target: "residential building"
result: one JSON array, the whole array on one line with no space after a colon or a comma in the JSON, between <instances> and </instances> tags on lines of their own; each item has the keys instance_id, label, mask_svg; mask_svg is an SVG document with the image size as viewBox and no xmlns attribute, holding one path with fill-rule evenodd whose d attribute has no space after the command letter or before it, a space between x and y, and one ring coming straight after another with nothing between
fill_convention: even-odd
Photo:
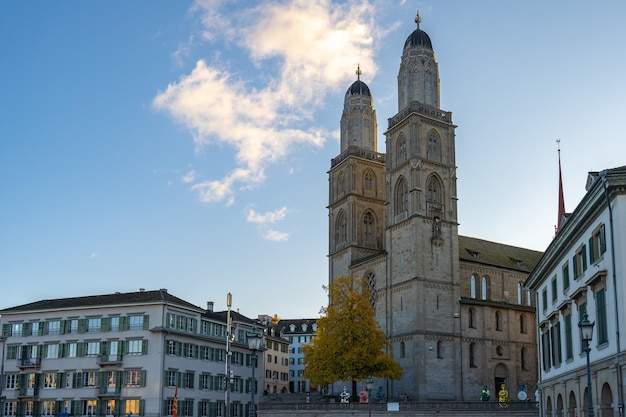
<instances>
[{"instance_id":1,"label":"residential building","mask_svg":"<svg viewBox=\"0 0 626 417\"><path fill-rule=\"evenodd\" d=\"M626 270L624 262L626 230L626 166L599 172L589 172L586 185L586 193L573 212L565 216L557 234L526 281L526 286L536 293L539 347L541 407L544 416L561 415L588 415L589 393L593 401L595 416L623 416L626 341L623 336L626 332L626 290L623 281ZM586 345L583 341L577 324L586 317L594 323L593 336L590 345L591 392L587 388Z\"/></svg>"},{"instance_id":2,"label":"residential building","mask_svg":"<svg viewBox=\"0 0 626 417\"><path fill-rule=\"evenodd\" d=\"M248 416L252 381L251 353L248 348L247 335L257 322L234 312L213 312L213 302L204 309L187 302L162 289L158 290L45 300L0 310L2 326L3 415L15 417L64 415L85 416L171 416L177 407L177 416L215 417L220 416ZM226 362L229 357L230 390L226 403ZM261 352L256 377L264 375L264 365ZM231 315L231 330L229 335L227 323L227 314ZM229 336L230 340L228 351L225 344Z\"/></svg>"},{"instance_id":3,"label":"residential building","mask_svg":"<svg viewBox=\"0 0 626 417\"><path fill-rule=\"evenodd\" d=\"M279 323L274 326L276 330L284 339L288 340L289 358L289 391L294 393L299 392L310 392L311 389L309 380L303 378L304 370L304 355L302 350L302 346L308 343L315 335L317 328L316 319L281 319Z\"/></svg>"},{"instance_id":4,"label":"residential building","mask_svg":"<svg viewBox=\"0 0 626 417\"><path fill-rule=\"evenodd\" d=\"M405 371L399 381L377 381L389 399L436 400L478 399L481 387L487 384L493 393L500 389L494 385L502 382L515 393L523 382L525 391L534 390L536 371L536 343L531 325L520 331L520 323L534 323L534 314L526 299L519 299L515 293L541 254L537 252L458 235L455 129L451 112L441 109L439 68L431 37L421 29L418 15L416 28L406 39L402 48L397 83L398 111L388 119L385 134L386 154L378 151L378 128L372 90L361 80L361 68L357 68L357 79L346 91L340 125L340 154L332 160L329 175L329 283L342 276L366 278L377 321L391 343L391 354ZM473 312L476 329L468 327L467 319ZM468 250L475 250L477 258L468 257ZM342 383L331 387L336 395ZM472 297L472 287L480 296Z\"/></svg>"}]
</instances>

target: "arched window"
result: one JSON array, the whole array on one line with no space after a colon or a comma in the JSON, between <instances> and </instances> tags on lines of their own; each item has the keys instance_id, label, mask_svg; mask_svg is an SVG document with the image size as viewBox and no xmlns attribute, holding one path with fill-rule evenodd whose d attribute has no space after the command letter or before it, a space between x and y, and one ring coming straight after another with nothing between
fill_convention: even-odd
<instances>
[{"instance_id":1,"label":"arched window","mask_svg":"<svg viewBox=\"0 0 626 417\"><path fill-rule=\"evenodd\" d=\"M475 311L473 308L469 308L468 313L468 327L471 328L476 328L476 326L475 319L476 321L475 315Z\"/></svg>"},{"instance_id":2,"label":"arched window","mask_svg":"<svg viewBox=\"0 0 626 417\"><path fill-rule=\"evenodd\" d=\"M520 319L520 333L525 333L527 332L526 325L526 319L524 315L525 314L520 314L519 321Z\"/></svg>"},{"instance_id":3,"label":"arched window","mask_svg":"<svg viewBox=\"0 0 626 417\"><path fill-rule=\"evenodd\" d=\"M399 353L400 358L404 358L405 356L405 344L402 340L402 342L400 342L400 355Z\"/></svg>"},{"instance_id":4,"label":"arched window","mask_svg":"<svg viewBox=\"0 0 626 417\"><path fill-rule=\"evenodd\" d=\"M435 177L431 177L428 181L427 186L427 199L428 201L440 203L441 201L441 187L439 181Z\"/></svg>"},{"instance_id":5,"label":"arched window","mask_svg":"<svg viewBox=\"0 0 626 417\"><path fill-rule=\"evenodd\" d=\"M495 316L495 321L496 326L495 326L497 331L502 331L502 315L501 311L496 311Z\"/></svg>"},{"instance_id":6,"label":"arched window","mask_svg":"<svg viewBox=\"0 0 626 417\"><path fill-rule=\"evenodd\" d=\"M397 153L397 162L399 163L405 161L407 158L407 143L406 139L403 134L398 138L396 151Z\"/></svg>"},{"instance_id":7,"label":"arched window","mask_svg":"<svg viewBox=\"0 0 626 417\"><path fill-rule=\"evenodd\" d=\"M475 356L475 345L474 343L470 343L469 348L469 365L471 368L475 368L476 367Z\"/></svg>"},{"instance_id":8,"label":"arched window","mask_svg":"<svg viewBox=\"0 0 626 417\"><path fill-rule=\"evenodd\" d=\"M400 178L397 183L395 197L395 209L396 207L395 213L396 215L401 214L407 212L408 208L408 187L405 178Z\"/></svg>"},{"instance_id":9,"label":"arched window","mask_svg":"<svg viewBox=\"0 0 626 417\"><path fill-rule=\"evenodd\" d=\"M345 214L342 209L337 217L335 228L335 239L336 245L339 245L345 243L347 239L347 222Z\"/></svg>"},{"instance_id":10,"label":"arched window","mask_svg":"<svg viewBox=\"0 0 626 417\"><path fill-rule=\"evenodd\" d=\"M367 211L363 218L363 238L364 242L368 243L372 243L374 240L374 218L372 212Z\"/></svg>"},{"instance_id":11,"label":"arched window","mask_svg":"<svg viewBox=\"0 0 626 417\"><path fill-rule=\"evenodd\" d=\"M483 300L487 300L488 296L488 278L485 276L482 277L481 288L481 297Z\"/></svg>"},{"instance_id":12,"label":"arched window","mask_svg":"<svg viewBox=\"0 0 626 417\"><path fill-rule=\"evenodd\" d=\"M341 172L339 172L337 180L337 186L338 194L341 194L345 192L344 173L342 170Z\"/></svg>"},{"instance_id":13,"label":"arched window","mask_svg":"<svg viewBox=\"0 0 626 417\"><path fill-rule=\"evenodd\" d=\"M428 159L437 161L441 161L441 150L439 137L434 130L429 133L428 140L427 151L427 155Z\"/></svg>"},{"instance_id":14,"label":"arched window","mask_svg":"<svg viewBox=\"0 0 626 417\"><path fill-rule=\"evenodd\" d=\"M374 273L373 272L369 272L366 276L369 295L369 301L371 306L374 307L376 303L376 277Z\"/></svg>"},{"instance_id":15,"label":"arched window","mask_svg":"<svg viewBox=\"0 0 626 417\"><path fill-rule=\"evenodd\" d=\"M443 358L443 350L442 341L437 341L437 347L436 345L437 351L437 358Z\"/></svg>"},{"instance_id":16,"label":"arched window","mask_svg":"<svg viewBox=\"0 0 626 417\"><path fill-rule=\"evenodd\" d=\"M371 171L367 171L364 175L364 190L371 191L373 190L373 175Z\"/></svg>"},{"instance_id":17,"label":"arched window","mask_svg":"<svg viewBox=\"0 0 626 417\"><path fill-rule=\"evenodd\" d=\"M470 297L475 299L477 296L477 286L476 288L477 283L477 279L475 275L471 275L470 278Z\"/></svg>"}]
</instances>

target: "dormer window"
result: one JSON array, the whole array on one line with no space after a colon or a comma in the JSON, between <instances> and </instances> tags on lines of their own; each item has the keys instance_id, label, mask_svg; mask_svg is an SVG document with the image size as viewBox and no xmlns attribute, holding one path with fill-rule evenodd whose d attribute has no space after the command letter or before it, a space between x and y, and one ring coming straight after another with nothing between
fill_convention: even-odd
<instances>
[{"instance_id":1,"label":"dormer window","mask_svg":"<svg viewBox=\"0 0 626 417\"><path fill-rule=\"evenodd\" d=\"M302 324L302 331L305 331L306 333L308 326L306 324Z\"/></svg>"},{"instance_id":2,"label":"dormer window","mask_svg":"<svg viewBox=\"0 0 626 417\"><path fill-rule=\"evenodd\" d=\"M294 332L296 327L295 324L290 324L290 326L289 327L291 332Z\"/></svg>"},{"instance_id":3,"label":"dormer window","mask_svg":"<svg viewBox=\"0 0 626 417\"><path fill-rule=\"evenodd\" d=\"M477 259L479 258L479 253L471 250L467 249L468 252L472 258Z\"/></svg>"}]
</instances>

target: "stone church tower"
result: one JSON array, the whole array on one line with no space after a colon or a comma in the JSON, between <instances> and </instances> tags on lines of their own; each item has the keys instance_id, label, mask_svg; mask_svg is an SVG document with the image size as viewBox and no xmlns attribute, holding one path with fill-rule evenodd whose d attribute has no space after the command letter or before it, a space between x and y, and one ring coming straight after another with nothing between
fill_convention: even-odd
<instances>
[{"instance_id":1,"label":"stone church tower","mask_svg":"<svg viewBox=\"0 0 626 417\"><path fill-rule=\"evenodd\" d=\"M502 323L515 323L533 319L528 295L520 297L521 281L533 267L540 253L470 238L460 239L458 233L455 151L455 127L451 113L440 109L440 83L438 65L432 43L427 33L420 29L419 14L416 19L417 27L404 42L398 77L398 113L389 119L386 133L386 153L377 153L377 124L372 95L357 69L357 79L346 92L341 123L341 153L331 161L329 176L329 282L344 275L368 279L377 320L392 344L392 355L405 371L401 380L375 383L385 387L388 397L398 399L406 395L412 400L477 400L482 384L488 385L496 393L498 383L519 384L523 381L535 381L531 363L535 348L533 334L504 331ZM481 285L483 297L477 297L476 285ZM515 307L515 293L520 305Z\"/></svg>"}]
</instances>

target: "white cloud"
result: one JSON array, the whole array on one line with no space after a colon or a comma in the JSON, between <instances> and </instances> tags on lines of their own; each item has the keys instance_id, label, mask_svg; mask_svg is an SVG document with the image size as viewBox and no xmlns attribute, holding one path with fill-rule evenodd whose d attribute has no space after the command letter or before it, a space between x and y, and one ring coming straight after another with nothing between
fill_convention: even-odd
<instances>
[{"instance_id":1,"label":"white cloud","mask_svg":"<svg viewBox=\"0 0 626 417\"><path fill-rule=\"evenodd\" d=\"M264 239L272 241L285 241L288 239L289 235L286 233L276 231L272 229L268 229L264 235Z\"/></svg>"},{"instance_id":2,"label":"white cloud","mask_svg":"<svg viewBox=\"0 0 626 417\"><path fill-rule=\"evenodd\" d=\"M245 10L220 15L220 8L228 3L218 0L198 1L192 10L200 12L204 30L202 38L214 42L221 37L225 43L237 43L254 63L258 70L248 79L242 78L246 74L238 73L236 77L225 69L210 65L200 59L191 73L183 76L154 98L153 107L168 112L191 131L197 148L217 144L225 144L236 149L235 168L220 179L213 179L192 185L192 189L199 193L201 201L233 203L236 191L253 188L265 180L265 169L294 151L295 145L320 147L333 134L312 125L307 127L329 92L347 87L359 62L373 76L376 70L373 58L374 37L381 33L373 22L374 8L367 2L349 2L345 4L335 4L328 0L289 0L281 2L266 2Z\"/></svg>"},{"instance_id":3,"label":"white cloud","mask_svg":"<svg viewBox=\"0 0 626 417\"><path fill-rule=\"evenodd\" d=\"M194 182L196 178L196 174L194 170L192 170L188 172L181 177L181 182L186 183L192 183Z\"/></svg>"},{"instance_id":4,"label":"white cloud","mask_svg":"<svg viewBox=\"0 0 626 417\"><path fill-rule=\"evenodd\" d=\"M287 207L283 207L273 212L259 213L252 209L248 209L248 214L246 220L249 222L259 224L272 224L285 218L287 211Z\"/></svg>"}]
</instances>

